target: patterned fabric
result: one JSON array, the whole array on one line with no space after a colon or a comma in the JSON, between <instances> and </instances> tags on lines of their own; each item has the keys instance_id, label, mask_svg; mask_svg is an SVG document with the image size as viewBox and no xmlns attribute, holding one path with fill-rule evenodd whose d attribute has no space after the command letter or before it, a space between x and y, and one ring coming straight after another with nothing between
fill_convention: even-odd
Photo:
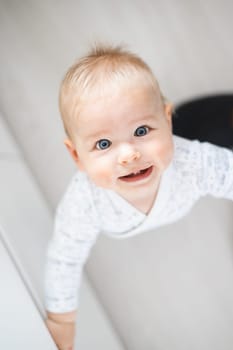
<instances>
[{"instance_id":1,"label":"patterned fabric","mask_svg":"<svg viewBox=\"0 0 233 350\"><path fill-rule=\"evenodd\" d=\"M52 312L67 312L76 309L78 302L78 292L81 280L83 267L88 257L89 253L99 234L103 233L116 238L125 238L176 221L185 215L199 198L208 194L218 197L233 200L233 152L210 144L197 141L190 141L174 135L175 152L173 161L163 175L155 202L149 214L146 215L139 211L113 191L100 188L94 185L83 172L77 172L71 182L57 209L53 237L49 245L48 252L45 289L46 293L46 309Z\"/></svg>"}]
</instances>

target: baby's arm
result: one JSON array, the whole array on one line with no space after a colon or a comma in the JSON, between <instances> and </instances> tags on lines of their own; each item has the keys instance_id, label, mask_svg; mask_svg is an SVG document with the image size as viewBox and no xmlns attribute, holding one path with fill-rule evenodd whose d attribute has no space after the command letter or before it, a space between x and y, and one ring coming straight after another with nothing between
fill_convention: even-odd
<instances>
[{"instance_id":1,"label":"baby's arm","mask_svg":"<svg viewBox=\"0 0 233 350\"><path fill-rule=\"evenodd\" d=\"M76 315L76 311L72 311L74 312L62 313L55 313L47 312L47 318L46 323L49 330L53 338L53 339L59 350L74 350L75 327Z\"/></svg>"},{"instance_id":2,"label":"baby's arm","mask_svg":"<svg viewBox=\"0 0 233 350\"><path fill-rule=\"evenodd\" d=\"M54 248L52 243L49 250L51 255L49 257L48 255L46 277L46 298L47 318L46 323L51 334L55 342L60 350L73 350L75 333L76 309L78 302L78 293L81 282L83 266L87 258L95 239L79 242L74 242L69 237L67 246L63 246L63 250L59 243L59 249L60 254L55 255L56 249L58 249L56 243ZM65 255L61 253L68 251L73 253ZM68 312L66 310L74 310ZM75 245L75 252L73 249Z\"/></svg>"},{"instance_id":3,"label":"baby's arm","mask_svg":"<svg viewBox=\"0 0 233 350\"><path fill-rule=\"evenodd\" d=\"M75 333L76 310L78 305L78 292L81 282L83 267L88 257L91 248L95 242L99 233L93 213L90 201L91 196L85 183L78 183L76 178L74 178L65 195L59 205L56 214L54 229L54 233L49 245L47 257L45 280L45 299L48 318L46 322L51 333L59 349L66 350L73 346Z\"/></svg>"}]
</instances>

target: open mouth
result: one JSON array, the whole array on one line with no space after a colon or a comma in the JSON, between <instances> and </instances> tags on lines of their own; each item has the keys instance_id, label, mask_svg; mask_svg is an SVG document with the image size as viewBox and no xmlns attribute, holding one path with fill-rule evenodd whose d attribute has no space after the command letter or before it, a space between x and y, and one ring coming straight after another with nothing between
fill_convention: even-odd
<instances>
[{"instance_id":1,"label":"open mouth","mask_svg":"<svg viewBox=\"0 0 233 350\"><path fill-rule=\"evenodd\" d=\"M121 180L127 182L131 182L141 180L148 177L151 173L153 168L153 166L151 166L145 169L139 170L139 171L135 173L131 173L125 176L122 176L118 178Z\"/></svg>"}]
</instances>

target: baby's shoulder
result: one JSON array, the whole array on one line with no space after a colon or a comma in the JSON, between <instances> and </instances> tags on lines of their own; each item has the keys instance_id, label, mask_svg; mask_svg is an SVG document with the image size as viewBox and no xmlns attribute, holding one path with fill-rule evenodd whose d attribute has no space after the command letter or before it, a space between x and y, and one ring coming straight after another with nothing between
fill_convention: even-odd
<instances>
[{"instance_id":1,"label":"baby's shoulder","mask_svg":"<svg viewBox=\"0 0 233 350\"><path fill-rule=\"evenodd\" d=\"M201 142L197 140L191 140L174 135L173 137L174 143L174 159L177 160L182 160L187 161L191 158L197 157L198 159L199 150L200 152Z\"/></svg>"},{"instance_id":2,"label":"baby's shoulder","mask_svg":"<svg viewBox=\"0 0 233 350\"><path fill-rule=\"evenodd\" d=\"M216 157L216 152L218 151L218 147L207 143L201 142L198 140L190 140L176 136L174 136L174 156L173 160L174 178L174 182L178 181L180 185L181 184L185 185L186 182L189 185L195 183L206 171L209 166L208 162Z\"/></svg>"},{"instance_id":3,"label":"baby's shoulder","mask_svg":"<svg viewBox=\"0 0 233 350\"><path fill-rule=\"evenodd\" d=\"M202 142L198 140L190 140L174 135L174 150L175 148L174 157L174 163L185 166L192 164L199 167L208 165L213 164L220 161L220 163L229 159L231 160L233 156L233 152L226 148L218 146L208 142Z\"/></svg>"},{"instance_id":4,"label":"baby's shoulder","mask_svg":"<svg viewBox=\"0 0 233 350\"><path fill-rule=\"evenodd\" d=\"M174 143L175 149L173 163L173 167L175 171L175 176L181 183L186 181L196 180L200 183L206 183L207 180L212 179L215 181L224 177L232 178L233 158L233 153L231 150L206 142L201 142L197 140L188 140L174 135Z\"/></svg>"},{"instance_id":5,"label":"baby's shoulder","mask_svg":"<svg viewBox=\"0 0 233 350\"><path fill-rule=\"evenodd\" d=\"M201 162L201 156L203 151L204 151L201 143L197 140L189 140L178 136L174 136L174 154L173 163L176 170L189 169L190 169L194 170L195 168L200 166Z\"/></svg>"},{"instance_id":6,"label":"baby's shoulder","mask_svg":"<svg viewBox=\"0 0 233 350\"><path fill-rule=\"evenodd\" d=\"M91 210L93 198L92 197L92 190L90 181L84 172L77 171L72 177L65 191L58 204L57 208L57 212L63 212L67 211L71 213L73 212L82 211L86 212Z\"/></svg>"}]
</instances>

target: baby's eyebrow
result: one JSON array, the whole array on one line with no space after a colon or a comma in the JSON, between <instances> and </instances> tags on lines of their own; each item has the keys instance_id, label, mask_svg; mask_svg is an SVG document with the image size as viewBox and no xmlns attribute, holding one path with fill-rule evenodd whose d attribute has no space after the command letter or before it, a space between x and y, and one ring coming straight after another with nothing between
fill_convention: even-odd
<instances>
[{"instance_id":1,"label":"baby's eyebrow","mask_svg":"<svg viewBox=\"0 0 233 350\"><path fill-rule=\"evenodd\" d=\"M90 133L86 136L86 139L90 140L91 139L97 139L101 138L105 135L109 134L109 129L108 131L106 130L101 130L96 132Z\"/></svg>"},{"instance_id":2,"label":"baby's eyebrow","mask_svg":"<svg viewBox=\"0 0 233 350\"><path fill-rule=\"evenodd\" d=\"M135 122L143 124L144 122L144 124L152 121L156 121L157 120L157 116L153 115L147 115L149 116L145 116L142 118L138 118L138 120L135 120Z\"/></svg>"},{"instance_id":3,"label":"baby's eyebrow","mask_svg":"<svg viewBox=\"0 0 233 350\"><path fill-rule=\"evenodd\" d=\"M98 140L104 138L109 138L110 136L114 131L115 130L107 129L101 130L103 129L100 130L91 132L91 131L85 136L86 140L90 141L94 140ZM144 116L139 118L135 118L129 125L129 126L132 125L132 127L137 127L140 125L144 125L152 121L156 121L157 119L158 118L154 115L147 115L149 116Z\"/></svg>"}]
</instances>

